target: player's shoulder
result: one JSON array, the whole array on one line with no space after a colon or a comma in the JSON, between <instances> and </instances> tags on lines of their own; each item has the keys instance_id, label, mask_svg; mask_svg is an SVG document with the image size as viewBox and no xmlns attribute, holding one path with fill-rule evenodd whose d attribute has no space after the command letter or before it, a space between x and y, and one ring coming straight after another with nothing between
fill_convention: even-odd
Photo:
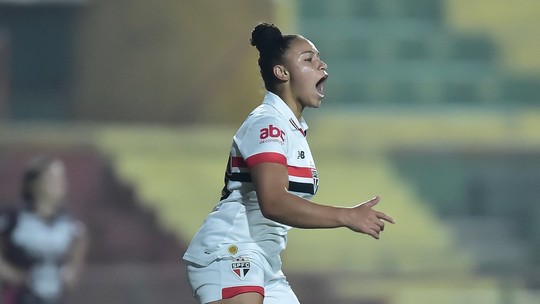
<instances>
[{"instance_id":1,"label":"player's shoulder","mask_svg":"<svg viewBox=\"0 0 540 304\"><path fill-rule=\"evenodd\" d=\"M56 218L56 222L61 225L65 225L65 227L69 227L76 235L85 234L86 234L86 225L78 218L71 213L65 210L63 210L58 214Z\"/></svg>"},{"instance_id":2,"label":"player's shoulder","mask_svg":"<svg viewBox=\"0 0 540 304\"><path fill-rule=\"evenodd\" d=\"M252 126L263 126L261 127L272 125L276 127L285 127L288 122L275 108L270 105L263 103L252 111L248 116L244 122L241 128L248 128Z\"/></svg>"},{"instance_id":3,"label":"player's shoulder","mask_svg":"<svg viewBox=\"0 0 540 304\"><path fill-rule=\"evenodd\" d=\"M80 220L70 212L64 209L64 210L59 211L59 212L56 217L56 219L58 222L62 222L67 223L73 225L78 225L80 222Z\"/></svg>"}]
</instances>

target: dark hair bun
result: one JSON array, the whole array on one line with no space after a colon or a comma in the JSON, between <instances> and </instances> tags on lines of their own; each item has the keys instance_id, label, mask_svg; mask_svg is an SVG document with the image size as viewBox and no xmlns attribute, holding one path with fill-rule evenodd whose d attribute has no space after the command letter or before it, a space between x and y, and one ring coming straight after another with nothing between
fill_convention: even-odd
<instances>
[{"instance_id":1,"label":"dark hair bun","mask_svg":"<svg viewBox=\"0 0 540 304\"><path fill-rule=\"evenodd\" d=\"M273 24L265 23L261 23L256 26L252 32L251 45L256 47L260 53L265 53L279 47L284 39L282 34L278 27Z\"/></svg>"}]
</instances>

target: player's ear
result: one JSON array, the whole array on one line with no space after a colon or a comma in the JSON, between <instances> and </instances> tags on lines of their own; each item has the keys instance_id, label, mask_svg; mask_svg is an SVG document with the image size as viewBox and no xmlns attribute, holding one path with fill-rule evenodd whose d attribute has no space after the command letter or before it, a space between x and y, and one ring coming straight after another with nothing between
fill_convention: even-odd
<instances>
[{"instance_id":1,"label":"player's ear","mask_svg":"<svg viewBox=\"0 0 540 304\"><path fill-rule=\"evenodd\" d=\"M290 75L287 69L282 65L275 65L273 68L273 72L277 79L283 81L288 81L290 76Z\"/></svg>"}]
</instances>

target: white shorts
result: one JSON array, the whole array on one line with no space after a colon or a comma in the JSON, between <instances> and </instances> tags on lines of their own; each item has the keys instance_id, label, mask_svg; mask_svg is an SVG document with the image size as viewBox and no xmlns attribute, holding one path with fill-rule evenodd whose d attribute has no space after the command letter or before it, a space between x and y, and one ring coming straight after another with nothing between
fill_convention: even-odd
<instances>
[{"instance_id":1,"label":"white shorts","mask_svg":"<svg viewBox=\"0 0 540 304\"><path fill-rule=\"evenodd\" d=\"M188 278L192 288L194 296L201 304L205 304L211 302L231 298L242 293L253 292L261 294L264 298L263 304L299 304L298 300L291 288L284 275L280 269L275 270L261 253L255 250L240 250L236 254L229 257L219 259L206 266L201 266L188 262L187 266Z\"/></svg>"}]
</instances>

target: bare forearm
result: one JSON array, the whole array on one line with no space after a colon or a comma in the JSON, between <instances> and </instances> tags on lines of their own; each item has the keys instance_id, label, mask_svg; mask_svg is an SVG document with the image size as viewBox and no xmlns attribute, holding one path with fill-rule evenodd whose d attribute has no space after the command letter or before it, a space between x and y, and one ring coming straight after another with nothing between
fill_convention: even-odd
<instances>
[{"instance_id":1,"label":"bare forearm","mask_svg":"<svg viewBox=\"0 0 540 304\"><path fill-rule=\"evenodd\" d=\"M379 239L379 234L384 228L383 220L394 223L393 219L387 215L372 209L379 201L379 196L374 197L370 200L350 208L329 206L317 204L290 193L287 187L289 182L286 167L280 164L268 163L261 163L252 168L252 177L262 213L267 218L283 224L299 228L329 228L346 227L354 231L368 234L375 238Z\"/></svg>"},{"instance_id":2,"label":"bare forearm","mask_svg":"<svg viewBox=\"0 0 540 304\"><path fill-rule=\"evenodd\" d=\"M347 208L343 208L318 204L286 192L281 195L272 199L272 201L268 201L260 205L264 216L277 222L290 226L300 228L334 228L346 226L344 225Z\"/></svg>"},{"instance_id":3,"label":"bare forearm","mask_svg":"<svg viewBox=\"0 0 540 304\"><path fill-rule=\"evenodd\" d=\"M63 269L64 280L67 287L72 287L77 281L80 276L84 263L85 258L87 253L88 241L87 237L86 230L81 224L79 228L79 235L76 239L71 249L70 255L68 260Z\"/></svg>"}]
</instances>

